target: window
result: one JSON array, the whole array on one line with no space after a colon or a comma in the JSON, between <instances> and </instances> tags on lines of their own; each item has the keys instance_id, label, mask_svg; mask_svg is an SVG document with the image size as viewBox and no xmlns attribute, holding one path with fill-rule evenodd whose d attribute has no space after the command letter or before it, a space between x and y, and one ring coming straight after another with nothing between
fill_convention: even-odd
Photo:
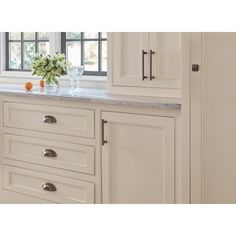
<instances>
[{"instance_id":1,"label":"window","mask_svg":"<svg viewBox=\"0 0 236 236\"><path fill-rule=\"evenodd\" d=\"M66 54L67 60L74 66L84 65L84 75L94 75L105 76L107 73L107 36L105 32L61 32L61 52Z\"/></svg>"},{"instance_id":2,"label":"window","mask_svg":"<svg viewBox=\"0 0 236 236\"><path fill-rule=\"evenodd\" d=\"M30 71L33 60L36 53L49 54L49 34L46 32L10 32L6 33L6 70L11 71Z\"/></svg>"}]
</instances>

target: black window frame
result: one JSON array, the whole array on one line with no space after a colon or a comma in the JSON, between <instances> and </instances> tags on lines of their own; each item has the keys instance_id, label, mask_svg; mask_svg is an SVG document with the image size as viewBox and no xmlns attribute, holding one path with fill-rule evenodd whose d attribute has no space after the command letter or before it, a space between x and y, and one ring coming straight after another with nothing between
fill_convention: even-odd
<instances>
[{"instance_id":1,"label":"black window frame","mask_svg":"<svg viewBox=\"0 0 236 236\"><path fill-rule=\"evenodd\" d=\"M85 38L84 36L84 32L80 32L80 39L67 39L66 36L66 32L61 32L61 53L64 53L66 56L66 42L80 42L81 50L81 65L84 65L84 58L85 54L84 49L84 42L93 41L99 42L98 43L98 71L88 71L84 70L83 75L96 76L107 76L107 71L102 71L102 43L103 41L107 41L107 38L102 38L102 32L98 32L98 38Z\"/></svg>"},{"instance_id":2,"label":"black window frame","mask_svg":"<svg viewBox=\"0 0 236 236\"><path fill-rule=\"evenodd\" d=\"M6 71L23 71L28 72L32 70L28 69L24 69L24 43L27 42L31 42L35 43L35 53L38 53L38 43L43 42L49 42L49 38L47 39L39 39L39 32L34 32L35 34L35 39L29 40L25 40L24 37L24 32L20 32L21 34L21 39L19 40L11 40L9 36L10 32L6 32L5 34L6 40ZM9 61L10 57L9 44L13 42L17 42L21 43L21 68L19 69L14 68L10 68L10 63Z\"/></svg>"}]
</instances>

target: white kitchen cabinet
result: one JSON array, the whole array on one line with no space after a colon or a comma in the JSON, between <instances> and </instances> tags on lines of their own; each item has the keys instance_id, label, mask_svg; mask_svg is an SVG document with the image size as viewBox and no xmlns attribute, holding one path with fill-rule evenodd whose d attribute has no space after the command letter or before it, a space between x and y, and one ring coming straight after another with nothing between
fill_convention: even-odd
<instances>
[{"instance_id":1,"label":"white kitchen cabinet","mask_svg":"<svg viewBox=\"0 0 236 236\"><path fill-rule=\"evenodd\" d=\"M1 140L3 145L1 167L2 192L0 192L0 202L27 203L29 199L17 196L27 195L32 198L32 202L40 202L42 198L45 202L62 203L95 203L99 197L98 181L96 159L96 150L94 140L95 136L95 117L93 109L68 108L67 106L54 106L47 103L43 104L35 104L29 103L25 102L9 102L5 101L1 104L3 111L1 122L3 129ZM12 193L18 195L9 200Z\"/></svg>"},{"instance_id":2,"label":"white kitchen cabinet","mask_svg":"<svg viewBox=\"0 0 236 236\"><path fill-rule=\"evenodd\" d=\"M52 98L44 98L44 94L34 98L16 96L1 96L0 108L3 112L0 117L1 132L0 139L0 203L149 203L188 203L189 196L188 171L188 160L184 159L181 150L180 106L171 100L157 100L149 97L151 103L147 105L142 99L128 104L130 97L116 96L111 99L120 99L119 103L115 100L109 100L108 103L98 102L79 102L59 100ZM52 191L43 187L46 182L50 188L53 184L57 190ZM54 122L45 122L45 117L50 116ZM103 140L108 141L102 145ZM104 129L101 129L103 123Z\"/></svg>"},{"instance_id":3,"label":"white kitchen cabinet","mask_svg":"<svg viewBox=\"0 0 236 236\"><path fill-rule=\"evenodd\" d=\"M112 33L108 34L108 68L109 84L108 91L111 93L119 93L155 96L176 97L180 97L181 82L183 71L183 48L182 41L183 33L174 32L170 33L165 32L159 33L127 33Z\"/></svg>"},{"instance_id":4,"label":"white kitchen cabinet","mask_svg":"<svg viewBox=\"0 0 236 236\"><path fill-rule=\"evenodd\" d=\"M174 203L174 155L174 118L144 115L128 114L112 112L102 112L103 126L102 169L103 203Z\"/></svg>"}]
</instances>

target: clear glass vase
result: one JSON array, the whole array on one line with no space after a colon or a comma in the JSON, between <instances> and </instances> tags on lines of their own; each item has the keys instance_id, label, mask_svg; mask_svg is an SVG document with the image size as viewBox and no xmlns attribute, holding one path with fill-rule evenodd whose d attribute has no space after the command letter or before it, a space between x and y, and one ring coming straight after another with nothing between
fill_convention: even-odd
<instances>
[{"instance_id":1,"label":"clear glass vase","mask_svg":"<svg viewBox=\"0 0 236 236\"><path fill-rule=\"evenodd\" d=\"M46 94L50 95L57 94L59 87L59 83L52 82L48 83L49 82L45 81L44 88L45 95Z\"/></svg>"}]
</instances>

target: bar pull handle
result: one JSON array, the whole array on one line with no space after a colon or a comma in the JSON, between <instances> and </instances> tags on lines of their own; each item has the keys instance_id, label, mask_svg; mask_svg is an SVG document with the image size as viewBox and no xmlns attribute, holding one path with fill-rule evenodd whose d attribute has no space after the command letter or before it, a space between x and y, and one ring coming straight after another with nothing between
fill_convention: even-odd
<instances>
[{"instance_id":1,"label":"bar pull handle","mask_svg":"<svg viewBox=\"0 0 236 236\"><path fill-rule=\"evenodd\" d=\"M155 52L151 50L150 51L150 80L154 79L156 77L152 75L152 55L156 53Z\"/></svg>"},{"instance_id":2,"label":"bar pull handle","mask_svg":"<svg viewBox=\"0 0 236 236\"><path fill-rule=\"evenodd\" d=\"M144 69L145 69L144 66L145 68L144 61L145 58L143 57L148 53L143 50L142 51L142 80L144 80L148 77L146 76L145 76L144 72L145 74Z\"/></svg>"},{"instance_id":3,"label":"bar pull handle","mask_svg":"<svg viewBox=\"0 0 236 236\"><path fill-rule=\"evenodd\" d=\"M102 147L106 142L107 144L107 140L104 139L104 124L108 123L107 122L106 120L102 119Z\"/></svg>"}]
</instances>

